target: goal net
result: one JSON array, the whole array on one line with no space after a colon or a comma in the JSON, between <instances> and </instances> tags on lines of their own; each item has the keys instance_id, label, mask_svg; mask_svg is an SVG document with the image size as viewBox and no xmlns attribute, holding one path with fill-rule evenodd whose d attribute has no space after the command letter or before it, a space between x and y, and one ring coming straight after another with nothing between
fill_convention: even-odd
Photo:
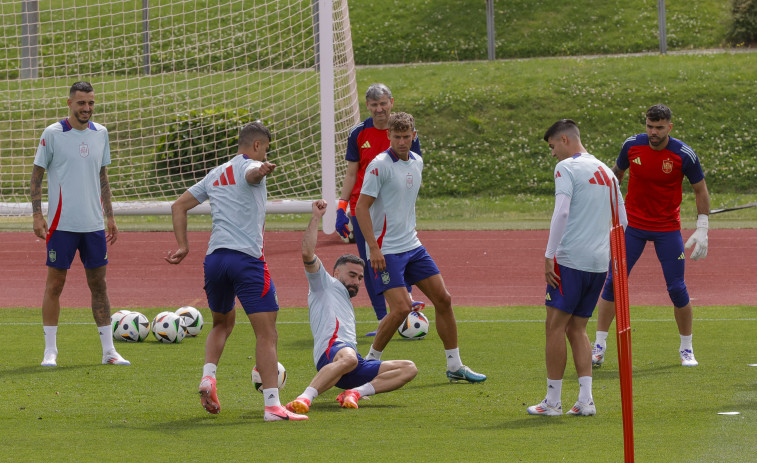
<instances>
[{"instance_id":1,"label":"goal net","mask_svg":"<svg viewBox=\"0 0 757 463\"><path fill-rule=\"evenodd\" d=\"M29 187L34 155L43 128L67 116L66 100L71 83L86 79L95 87L96 103L93 119L109 128L113 163L108 168L116 214L170 213L168 206L178 195L235 152L239 128L248 122L261 119L272 131L273 137L269 158L278 168L268 180L269 211L309 212L309 200L322 197L334 203L337 178L341 178L346 167L342 159L349 129L359 120L359 114L347 0L88 0L73 6L68 0L4 0L0 5L0 118L4 129L0 141L0 215L30 214Z\"/></svg>"}]
</instances>

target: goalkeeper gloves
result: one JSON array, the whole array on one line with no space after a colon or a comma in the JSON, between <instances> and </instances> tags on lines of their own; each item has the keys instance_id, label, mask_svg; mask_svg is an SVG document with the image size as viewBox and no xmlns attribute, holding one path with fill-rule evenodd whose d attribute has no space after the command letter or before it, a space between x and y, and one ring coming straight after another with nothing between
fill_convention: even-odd
<instances>
[{"instance_id":1,"label":"goalkeeper gloves","mask_svg":"<svg viewBox=\"0 0 757 463\"><path fill-rule=\"evenodd\" d=\"M688 249L694 246L694 249L689 257L693 260L697 260L706 257L708 249L708 227L709 217L705 214L699 214L697 220L695 232L690 237L685 244L685 248Z\"/></svg>"},{"instance_id":2,"label":"goalkeeper gloves","mask_svg":"<svg viewBox=\"0 0 757 463\"><path fill-rule=\"evenodd\" d=\"M348 243L353 234L349 228L350 219L347 215L346 210L348 205L348 201L339 199L339 202L336 219L336 226L335 224L336 231L344 241Z\"/></svg>"}]
</instances>

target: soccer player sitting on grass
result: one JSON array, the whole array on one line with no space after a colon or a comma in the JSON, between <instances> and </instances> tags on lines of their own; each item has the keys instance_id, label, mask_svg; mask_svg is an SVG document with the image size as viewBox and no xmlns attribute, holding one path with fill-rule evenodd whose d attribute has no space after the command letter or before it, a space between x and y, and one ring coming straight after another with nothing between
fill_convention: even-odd
<instances>
[{"instance_id":1,"label":"soccer player sitting on grass","mask_svg":"<svg viewBox=\"0 0 757 463\"><path fill-rule=\"evenodd\" d=\"M596 300L602 288L610 259L610 231L611 223L610 188L614 188L619 200L619 217L624 226L627 222L619 189L609 168L586 151L581 142L579 130L574 121L564 118L552 125L544 136L554 157L559 161L554 171L555 189L555 204L545 256L545 278L547 283L545 328L546 336L547 397L540 403L526 408L530 415L562 415L561 390L567 355L565 336L570 342L579 383L578 401L567 413L571 415L595 416L596 410L592 395L592 376L591 345L585 328L594 309Z\"/></svg>"},{"instance_id":2,"label":"soccer player sitting on grass","mask_svg":"<svg viewBox=\"0 0 757 463\"><path fill-rule=\"evenodd\" d=\"M412 309L413 302L406 288L407 284L414 285L428 297L435 308L436 318L436 328L444 346L447 365L447 377L452 381L483 382L487 376L473 371L462 363L458 347L457 328L450 295L437 266L418 238L415 227L416 223L415 205L422 180L423 158L412 152L411 147L416 135L414 120L410 114L400 112L391 114L388 124L389 149L381 153L369 164L356 208L356 216L364 236L369 257L368 278L372 278L378 292L383 293L390 311L381 321L372 346L366 359L380 359L385 347Z\"/></svg>"},{"instance_id":3,"label":"soccer player sitting on grass","mask_svg":"<svg viewBox=\"0 0 757 463\"><path fill-rule=\"evenodd\" d=\"M364 273L364 260L348 253L337 259L332 276L328 274L315 252L319 222L326 210L326 201L320 200L313 203L311 219L302 239L302 256L309 285L308 303L310 324L314 340L314 361L318 372L304 392L285 407L291 412L308 413L313 399L334 386L345 389L337 398L343 408L358 408L358 400L363 397L398 389L413 379L418 374L415 364L408 360L381 361L364 359L357 353L355 316L351 298L357 295Z\"/></svg>"}]
</instances>

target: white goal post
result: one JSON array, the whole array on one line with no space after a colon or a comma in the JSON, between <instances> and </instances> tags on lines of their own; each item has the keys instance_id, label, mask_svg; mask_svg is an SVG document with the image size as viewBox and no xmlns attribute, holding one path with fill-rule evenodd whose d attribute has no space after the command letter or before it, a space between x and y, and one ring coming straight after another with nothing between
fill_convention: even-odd
<instances>
[{"instance_id":1,"label":"white goal post","mask_svg":"<svg viewBox=\"0 0 757 463\"><path fill-rule=\"evenodd\" d=\"M236 152L236 137L241 126L252 120L262 120L273 132L270 160L278 166L268 181L269 213L309 212L312 200L322 198L334 205L347 163L343 160L349 130L360 120L347 0L84 0L73 9L66 0L7 0L0 9L0 100L6 106L0 111L5 133L0 134L0 215L30 215L29 186L34 155L43 128L67 116L66 96L73 81L87 80L95 87L96 103L93 119L109 129L113 162L108 169L116 214L170 214L170 203L215 166ZM328 234L334 231L335 208L329 208L322 225ZM208 213L207 205L192 212Z\"/></svg>"}]
</instances>

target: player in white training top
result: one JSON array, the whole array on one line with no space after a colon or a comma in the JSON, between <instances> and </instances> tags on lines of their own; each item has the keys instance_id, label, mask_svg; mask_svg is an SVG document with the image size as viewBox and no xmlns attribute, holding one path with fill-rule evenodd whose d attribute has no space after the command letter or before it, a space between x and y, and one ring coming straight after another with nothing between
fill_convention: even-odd
<instances>
[{"instance_id":1,"label":"player in white training top","mask_svg":"<svg viewBox=\"0 0 757 463\"><path fill-rule=\"evenodd\" d=\"M610 259L610 234L611 222L610 189L614 189L619 201L620 222L627 223L621 194L611 170L603 163L587 152L581 143L579 130L574 121L564 118L552 125L543 137L559 162L554 170L555 186L555 204L545 258L545 278L547 283L545 328L546 336L547 396L542 402L527 409L528 413L534 415L562 415L561 398L562 381L567 357L565 336L570 342L579 383L578 401L567 413L571 415L596 415L596 409L592 394L591 346L585 329L603 285Z\"/></svg>"},{"instance_id":2,"label":"player in white training top","mask_svg":"<svg viewBox=\"0 0 757 463\"><path fill-rule=\"evenodd\" d=\"M368 278L372 278L378 294L383 292L390 309L388 315L382 319L372 346L366 359L380 359L381 354L393 335L412 309L412 301L405 285L416 285L430 300L436 311L436 328L444 346L447 363L447 377L452 381L483 382L487 377L473 371L462 363L459 353L456 323L450 297L438 268L417 237L415 205L422 179L423 159L410 149L416 134L413 116L402 112L390 114L388 133L390 148L376 157L367 168L361 192L356 209L356 216L360 227L364 234L369 262L369 273Z\"/></svg>"},{"instance_id":3,"label":"player in white training top","mask_svg":"<svg viewBox=\"0 0 757 463\"><path fill-rule=\"evenodd\" d=\"M346 390L337 396L337 400L343 408L358 408L358 400L363 397L400 388L416 376L417 369L414 363L408 360L396 360L383 362L379 360L365 360L357 353L354 309L350 298L357 296L364 273L365 262L356 255L346 254L338 258L333 269L334 277L330 276L315 253L319 223L328 206L324 200L313 202L311 219L302 239L302 256L309 285L308 303L310 323L314 341L314 363L318 372L303 393L285 407L292 412L307 413L314 398L334 386Z\"/></svg>"},{"instance_id":4,"label":"player in white training top","mask_svg":"<svg viewBox=\"0 0 757 463\"><path fill-rule=\"evenodd\" d=\"M111 163L108 132L104 126L91 121L95 102L94 89L90 83L81 81L71 85L68 101L69 117L49 126L43 131L34 161L30 191L32 204L34 233L40 238L46 240L48 270L42 307L45 348L41 366L57 367L57 328L60 311L60 298L68 271L77 251L84 266L88 285L91 291L92 311L98 330L103 351L102 364L130 365L115 351L110 322L110 305L106 286L107 245L116 243L118 234L111 203L111 195L106 166ZM48 172L48 211L49 229L41 210L42 182L45 171ZM107 230L104 225L103 214L107 220Z\"/></svg>"},{"instance_id":5,"label":"player in white training top","mask_svg":"<svg viewBox=\"0 0 757 463\"><path fill-rule=\"evenodd\" d=\"M277 385L277 337L276 322L278 307L275 287L271 279L263 253L263 235L267 194L266 178L277 166L269 162L266 155L271 139L271 133L262 123L254 122L242 127L239 137L238 155L210 171L203 179L183 193L172 206L173 227L179 249L169 253L165 260L172 264L179 264L189 252L187 232L187 211L209 199L211 205L212 231L204 263L205 289L214 323L206 342L205 363L199 389L202 404L210 414L221 412L216 387L216 369L226 342L234 327L235 321L234 300L238 297L252 325L256 340L256 364L262 380L262 388L265 404L264 421L304 420L308 417L289 412L281 405Z\"/></svg>"}]
</instances>

